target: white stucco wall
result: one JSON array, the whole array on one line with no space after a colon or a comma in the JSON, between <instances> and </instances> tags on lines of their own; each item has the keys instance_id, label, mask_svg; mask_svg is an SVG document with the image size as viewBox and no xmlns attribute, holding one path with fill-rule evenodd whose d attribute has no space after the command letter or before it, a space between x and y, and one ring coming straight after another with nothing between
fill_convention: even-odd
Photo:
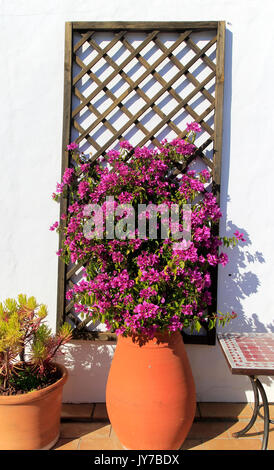
<instances>
[{"instance_id":1,"label":"white stucco wall","mask_svg":"<svg viewBox=\"0 0 274 470\"><path fill-rule=\"evenodd\" d=\"M272 59L274 43L273 22L274 5L271 0L195 0L189 2L182 0L141 0L132 3L125 0L106 0L102 2L82 0L0 0L0 54L2 66L0 77L1 101L1 157L0 224L1 300L24 292L49 305L49 324L55 329L57 285L57 236L49 231L49 225L58 218L59 207L51 201L50 196L60 178L60 171L63 104L64 21L175 21L223 20L227 21L222 184L221 204L224 215L221 231L232 233L234 228L244 232L248 241L246 247L232 254L230 265L220 270L218 303L220 310L236 310L239 316L229 327L229 331L274 331L273 311L274 254L272 244L274 237L274 222L272 213L274 161L272 153L274 91L272 82L274 63ZM61 358L70 369L70 378L64 390L64 400L68 402L104 401L107 376L114 349L114 345L74 342L66 347L66 355ZM248 378L231 376L218 345L214 346L186 345L192 367L199 401L253 401L253 396ZM274 401L274 385L272 379L266 377L263 381L270 401Z\"/></svg>"}]
</instances>

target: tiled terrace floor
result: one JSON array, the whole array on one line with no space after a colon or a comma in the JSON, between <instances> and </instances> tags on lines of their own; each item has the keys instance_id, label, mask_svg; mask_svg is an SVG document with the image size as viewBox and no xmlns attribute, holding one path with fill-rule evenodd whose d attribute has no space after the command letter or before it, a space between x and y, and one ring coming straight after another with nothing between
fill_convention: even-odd
<instances>
[{"instance_id":1,"label":"tiled terrace floor","mask_svg":"<svg viewBox=\"0 0 274 470\"><path fill-rule=\"evenodd\" d=\"M252 415L253 404L239 403L198 403L194 422L187 438L182 446L182 450L260 450L263 436L263 421L259 416L253 427L243 438L233 438L232 434L244 428ZM115 434L108 420L105 404L100 403L96 404L63 404L60 438L53 450L123 450L122 446ZM268 450L274 450L274 425L270 424ZM270 416L274 417L274 404L270 404Z\"/></svg>"}]
</instances>

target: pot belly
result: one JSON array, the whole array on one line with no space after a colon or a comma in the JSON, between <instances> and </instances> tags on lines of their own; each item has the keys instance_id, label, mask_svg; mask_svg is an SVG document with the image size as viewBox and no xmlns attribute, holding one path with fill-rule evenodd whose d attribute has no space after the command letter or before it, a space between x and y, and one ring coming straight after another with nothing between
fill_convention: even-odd
<instances>
[{"instance_id":1,"label":"pot belly","mask_svg":"<svg viewBox=\"0 0 274 470\"><path fill-rule=\"evenodd\" d=\"M194 418L196 406L195 386L190 366L180 333L174 333L169 338L162 336L153 339L141 346L130 338L119 337L108 379L106 395L107 410L113 428L124 447L134 450L176 450L181 447L190 429Z\"/></svg>"}]
</instances>

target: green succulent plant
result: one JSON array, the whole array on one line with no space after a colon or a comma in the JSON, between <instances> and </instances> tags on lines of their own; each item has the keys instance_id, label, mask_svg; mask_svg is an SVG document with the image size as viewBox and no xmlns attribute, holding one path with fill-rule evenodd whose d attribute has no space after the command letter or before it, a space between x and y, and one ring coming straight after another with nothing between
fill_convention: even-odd
<instances>
[{"instance_id":1,"label":"green succulent plant","mask_svg":"<svg viewBox=\"0 0 274 470\"><path fill-rule=\"evenodd\" d=\"M6 390L11 384L15 384L17 376L20 383L24 382L32 384L38 382L24 375L32 375L42 381L50 372L54 357L61 346L70 340L72 336L72 329L70 325L66 323L59 330L56 334L53 334L50 328L43 322L48 314L46 305L37 303L35 297L28 297L23 294L19 294L17 299L9 298L0 303L0 383L2 390ZM28 355L25 353L28 348Z\"/></svg>"}]
</instances>

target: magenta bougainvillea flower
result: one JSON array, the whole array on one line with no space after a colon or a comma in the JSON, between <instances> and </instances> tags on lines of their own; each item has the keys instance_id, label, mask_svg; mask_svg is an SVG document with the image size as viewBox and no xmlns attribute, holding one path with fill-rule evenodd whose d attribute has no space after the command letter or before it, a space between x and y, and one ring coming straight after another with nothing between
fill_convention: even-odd
<instances>
[{"instance_id":1,"label":"magenta bougainvillea flower","mask_svg":"<svg viewBox=\"0 0 274 470\"><path fill-rule=\"evenodd\" d=\"M68 151L70 150L74 150L78 148L78 144L74 142L71 142L71 143L67 145L67 149Z\"/></svg>"},{"instance_id":2,"label":"magenta bougainvillea flower","mask_svg":"<svg viewBox=\"0 0 274 470\"><path fill-rule=\"evenodd\" d=\"M77 144L71 143L66 148L73 152L75 167L66 169L61 182L57 184L54 200L69 197L68 212L61 218L60 226L55 224L50 228L63 231L63 246L58 252L65 263L76 262L84 265L84 277L66 293L67 300L73 300L76 314L83 313L106 324L108 329L119 334L143 333L152 336L158 331L174 331L189 327L198 331L205 322L211 329L219 318L222 325L235 317L235 312L220 315L207 311L212 302L211 289L212 270L219 264L225 266L228 261L227 253L220 250L222 246L233 246L240 241L244 241L243 234L237 231L232 238L219 237L214 229L222 215L214 194L208 189L211 175L207 169L197 172L187 169L185 164L196 148L194 144L196 133L201 131L200 125L195 122L187 125L186 139L174 139L170 142L162 141L160 148L134 147L127 141L120 142L120 148L110 150L105 156L94 162L76 150ZM149 231L150 211L154 206L165 209L165 213L156 213L153 237ZM189 237L180 244L173 231L175 226L182 234L186 226L190 227ZM179 216L177 222L169 218L175 205ZM188 222L183 218L186 205L191 208ZM166 230L163 235L161 231L164 220ZM140 225L146 229L141 235ZM93 228L98 222L100 230ZM84 228L90 223L88 231Z\"/></svg>"},{"instance_id":3,"label":"magenta bougainvillea flower","mask_svg":"<svg viewBox=\"0 0 274 470\"><path fill-rule=\"evenodd\" d=\"M50 228L51 231L54 231L59 225L58 221L56 221Z\"/></svg>"},{"instance_id":4,"label":"magenta bougainvillea flower","mask_svg":"<svg viewBox=\"0 0 274 470\"><path fill-rule=\"evenodd\" d=\"M237 240L240 240L244 242L246 241L244 238L244 234L239 232L238 230L234 232L234 234Z\"/></svg>"}]
</instances>

